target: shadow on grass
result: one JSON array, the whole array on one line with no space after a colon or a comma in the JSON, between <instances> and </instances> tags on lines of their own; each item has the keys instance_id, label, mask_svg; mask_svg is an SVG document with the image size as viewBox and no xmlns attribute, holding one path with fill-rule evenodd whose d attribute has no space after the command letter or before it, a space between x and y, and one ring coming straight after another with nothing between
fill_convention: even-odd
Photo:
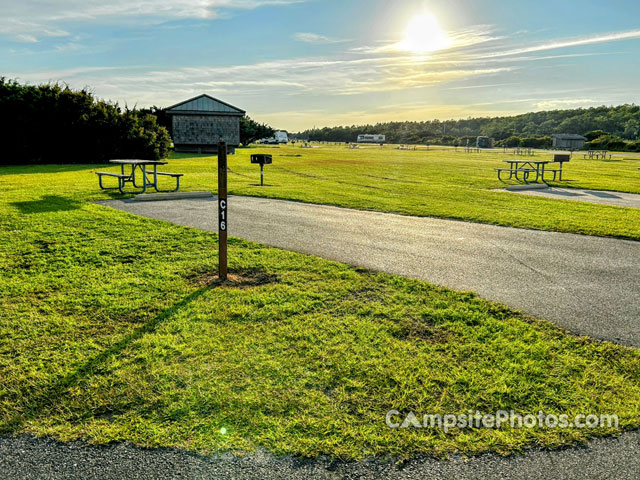
<instances>
[{"instance_id":1,"label":"shadow on grass","mask_svg":"<svg viewBox=\"0 0 640 480\"><path fill-rule=\"evenodd\" d=\"M18 202L13 202L9 204L18 208L22 214L27 214L64 211L80 209L83 203L66 197L51 195L47 196L44 196L37 200Z\"/></svg>"},{"instance_id":2,"label":"shadow on grass","mask_svg":"<svg viewBox=\"0 0 640 480\"><path fill-rule=\"evenodd\" d=\"M73 372L42 387L39 392L21 408L22 412L17 413L0 424L0 435L6 436L19 433L23 425L29 421L40 417L47 408L54 407L59 399L67 394L70 387L77 385L83 380L91 376L103 364L109 359L117 355L133 343L149 333L153 333L161 323L172 316L208 291L214 287L206 287L193 292L178 303L167 309L139 328L135 330L113 345L76 368Z\"/></svg>"},{"instance_id":3,"label":"shadow on grass","mask_svg":"<svg viewBox=\"0 0 640 480\"><path fill-rule=\"evenodd\" d=\"M0 165L0 176L9 175L33 175L42 174L65 173L93 170L100 168L105 168L113 165L105 163L99 163L97 164L14 164Z\"/></svg>"}]
</instances>

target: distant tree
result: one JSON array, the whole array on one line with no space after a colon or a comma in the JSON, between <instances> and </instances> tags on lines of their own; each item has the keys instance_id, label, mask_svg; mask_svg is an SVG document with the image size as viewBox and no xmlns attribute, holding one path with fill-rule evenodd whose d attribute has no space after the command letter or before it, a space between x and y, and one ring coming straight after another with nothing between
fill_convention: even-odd
<instances>
[{"instance_id":1,"label":"distant tree","mask_svg":"<svg viewBox=\"0 0 640 480\"><path fill-rule=\"evenodd\" d=\"M246 146L254 142L259 139L270 137L275 134L275 130L271 127L265 124L261 124L251 119L251 118L247 116L240 119L240 142Z\"/></svg>"},{"instance_id":2,"label":"distant tree","mask_svg":"<svg viewBox=\"0 0 640 480\"><path fill-rule=\"evenodd\" d=\"M553 142L552 137L546 136L544 137L532 137L522 138L520 144L521 147L532 148L540 148L547 149L552 147Z\"/></svg>"},{"instance_id":3,"label":"distant tree","mask_svg":"<svg viewBox=\"0 0 640 480\"><path fill-rule=\"evenodd\" d=\"M610 135L604 135L584 144L586 149L601 150L614 150L621 151L627 149L627 144L624 140L619 137Z\"/></svg>"},{"instance_id":4,"label":"distant tree","mask_svg":"<svg viewBox=\"0 0 640 480\"><path fill-rule=\"evenodd\" d=\"M590 142L600 137L608 135L608 132L606 132L602 130L594 130L584 134L583 136Z\"/></svg>"},{"instance_id":5,"label":"distant tree","mask_svg":"<svg viewBox=\"0 0 640 480\"><path fill-rule=\"evenodd\" d=\"M507 147L517 147L521 146L522 140L520 137L514 136L512 136L505 140L503 145Z\"/></svg>"},{"instance_id":6,"label":"distant tree","mask_svg":"<svg viewBox=\"0 0 640 480\"><path fill-rule=\"evenodd\" d=\"M154 115L157 119L158 125L162 126L167 129L170 135L172 135L172 120L171 116L167 113L166 109L161 108L154 105L150 108L143 109L139 109L142 114L149 114Z\"/></svg>"}]
</instances>

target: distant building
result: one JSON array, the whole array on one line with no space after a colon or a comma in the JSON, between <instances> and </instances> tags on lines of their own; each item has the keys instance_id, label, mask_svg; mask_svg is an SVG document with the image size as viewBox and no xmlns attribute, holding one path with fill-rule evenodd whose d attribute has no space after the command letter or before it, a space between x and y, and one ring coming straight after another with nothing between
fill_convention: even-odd
<instances>
[{"instance_id":1,"label":"distant building","mask_svg":"<svg viewBox=\"0 0 640 480\"><path fill-rule=\"evenodd\" d=\"M220 141L226 141L230 153L235 152L235 148L240 145L240 120L247 112L208 95L204 94L170 107L165 111L172 117L173 140L176 152L197 153L217 153L217 146Z\"/></svg>"},{"instance_id":2,"label":"distant building","mask_svg":"<svg viewBox=\"0 0 640 480\"><path fill-rule=\"evenodd\" d=\"M587 139L581 135L573 134L554 134L553 137L553 148L559 149L574 150L579 150L583 148L585 143Z\"/></svg>"},{"instance_id":3,"label":"distant building","mask_svg":"<svg viewBox=\"0 0 640 480\"><path fill-rule=\"evenodd\" d=\"M489 137L483 136L478 136L476 140L476 147L479 148L493 148L494 144L494 139Z\"/></svg>"},{"instance_id":4,"label":"distant building","mask_svg":"<svg viewBox=\"0 0 640 480\"><path fill-rule=\"evenodd\" d=\"M377 134L360 134L362 135L358 135L357 142L360 143L376 143L380 144L385 143L386 137L385 135Z\"/></svg>"}]
</instances>

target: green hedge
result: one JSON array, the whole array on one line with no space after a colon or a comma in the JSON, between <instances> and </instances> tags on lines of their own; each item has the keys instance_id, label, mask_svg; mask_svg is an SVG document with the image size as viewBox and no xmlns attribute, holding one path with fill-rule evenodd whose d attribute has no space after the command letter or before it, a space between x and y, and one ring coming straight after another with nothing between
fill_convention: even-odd
<instances>
[{"instance_id":1,"label":"green hedge","mask_svg":"<svg viewBox=\"0 0 640 480\"><path fill-rule=\"evenodd\" d=\"M585 143L585 149L592 150L602 150L625 151L635 152L640 151L640 140L628 142L614 135L605 134Z\"/></svg>"},{"instance_id":2,"label":"green hedge","mask_svg":"<svg viewBox=\"0 0 640 480\"><path fill-rule=\"evenodd\" d=\"M97 100L86 90L74 91L60 84L22 85L15 81L1 77L0 82L0 114L3 143L0 164L53 163L102 163L111 158L135 158L156 159L165 158L169 154L170 138L166 129L158 125L155 116L128 109L123 110L116 104Z\"/></svg>"}]
</instances>

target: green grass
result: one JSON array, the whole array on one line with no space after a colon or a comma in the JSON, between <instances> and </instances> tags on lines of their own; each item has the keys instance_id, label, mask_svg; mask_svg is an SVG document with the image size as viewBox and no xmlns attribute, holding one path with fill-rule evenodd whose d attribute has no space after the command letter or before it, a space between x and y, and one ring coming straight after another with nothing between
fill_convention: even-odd
<instances>
[{"instance_id":1,"label":"green grass","mask_svg":"<svg viewBox=\"0 0 640 480\"><path fill-rule=\"evenodd\" d=\"M499 408L525 413L617 413L623 430L640 426L640 351L572 336L553 326L473 296L390 275L377 274L332 262L233 239L230 245L231 271L265 280L261 284L208 286L207 279L216 268L217 236L128 214L90 203L109 196L98 192L93 166L47 166L0 169L0 429L2 435L29 433L66 440L79 438L98 443L127 440L144 446L174 446L203 452L248 451L262 447L278 454L327 455L349 459L373 456L517 451L528 446L558 446L620 431L615 429L538 429L404 430L390 430L383 421L389 409L427 413L493 412ZM171 164L173 170L187 172L186 185L195 189L210 185L216 167L210 159L184 159ZM244 152L232 159L231 170L254 177L258 168L243 166ZM258 192L245 177L233 176L232 189L237 193ZM267 181L274 183L297 177L267 167ZM276 166L295 170L294 157L275 157ZM341 181L356 183L358 176L344 174ZM284 196L285 186L264 190ZM320 195L322 181L314 181L314 195ZM356 198L344 187L344 201Z\"/></svg>"},{"instance_id":2,"label":"green grass","mask_svg":"<svg viewBox=\"0 0 640 480\"><path fill-rule=\"evenodd\" d=\"M421 216L431 216L516 227L636 239L640 239L640 209L625 208L520 195L495 190L505 186L497 177L493 169L504 166L503 159L514 157L501 151L469 154L440 147L429 151L400 151L392 147L365 147L352 151L343 146L324 146L308 149L289 146L277 148L266 146L238 150L236 155L230 157L229 187L232 193L275 198ZM631 157L608 160L585 160L579 152L565 166L564 181L560 186L640 193L640 158ZM184 155L175 155L171 161L171 169L185 173L184 184L187 190L215 189L215 158ZM259 188L259 167L249 163L249 154L257 152L272 153L274 163L265 167L265 180L269 187ZM551 159L551 154L537 154L533 159Z\"/></svg>"}]
</instances>

